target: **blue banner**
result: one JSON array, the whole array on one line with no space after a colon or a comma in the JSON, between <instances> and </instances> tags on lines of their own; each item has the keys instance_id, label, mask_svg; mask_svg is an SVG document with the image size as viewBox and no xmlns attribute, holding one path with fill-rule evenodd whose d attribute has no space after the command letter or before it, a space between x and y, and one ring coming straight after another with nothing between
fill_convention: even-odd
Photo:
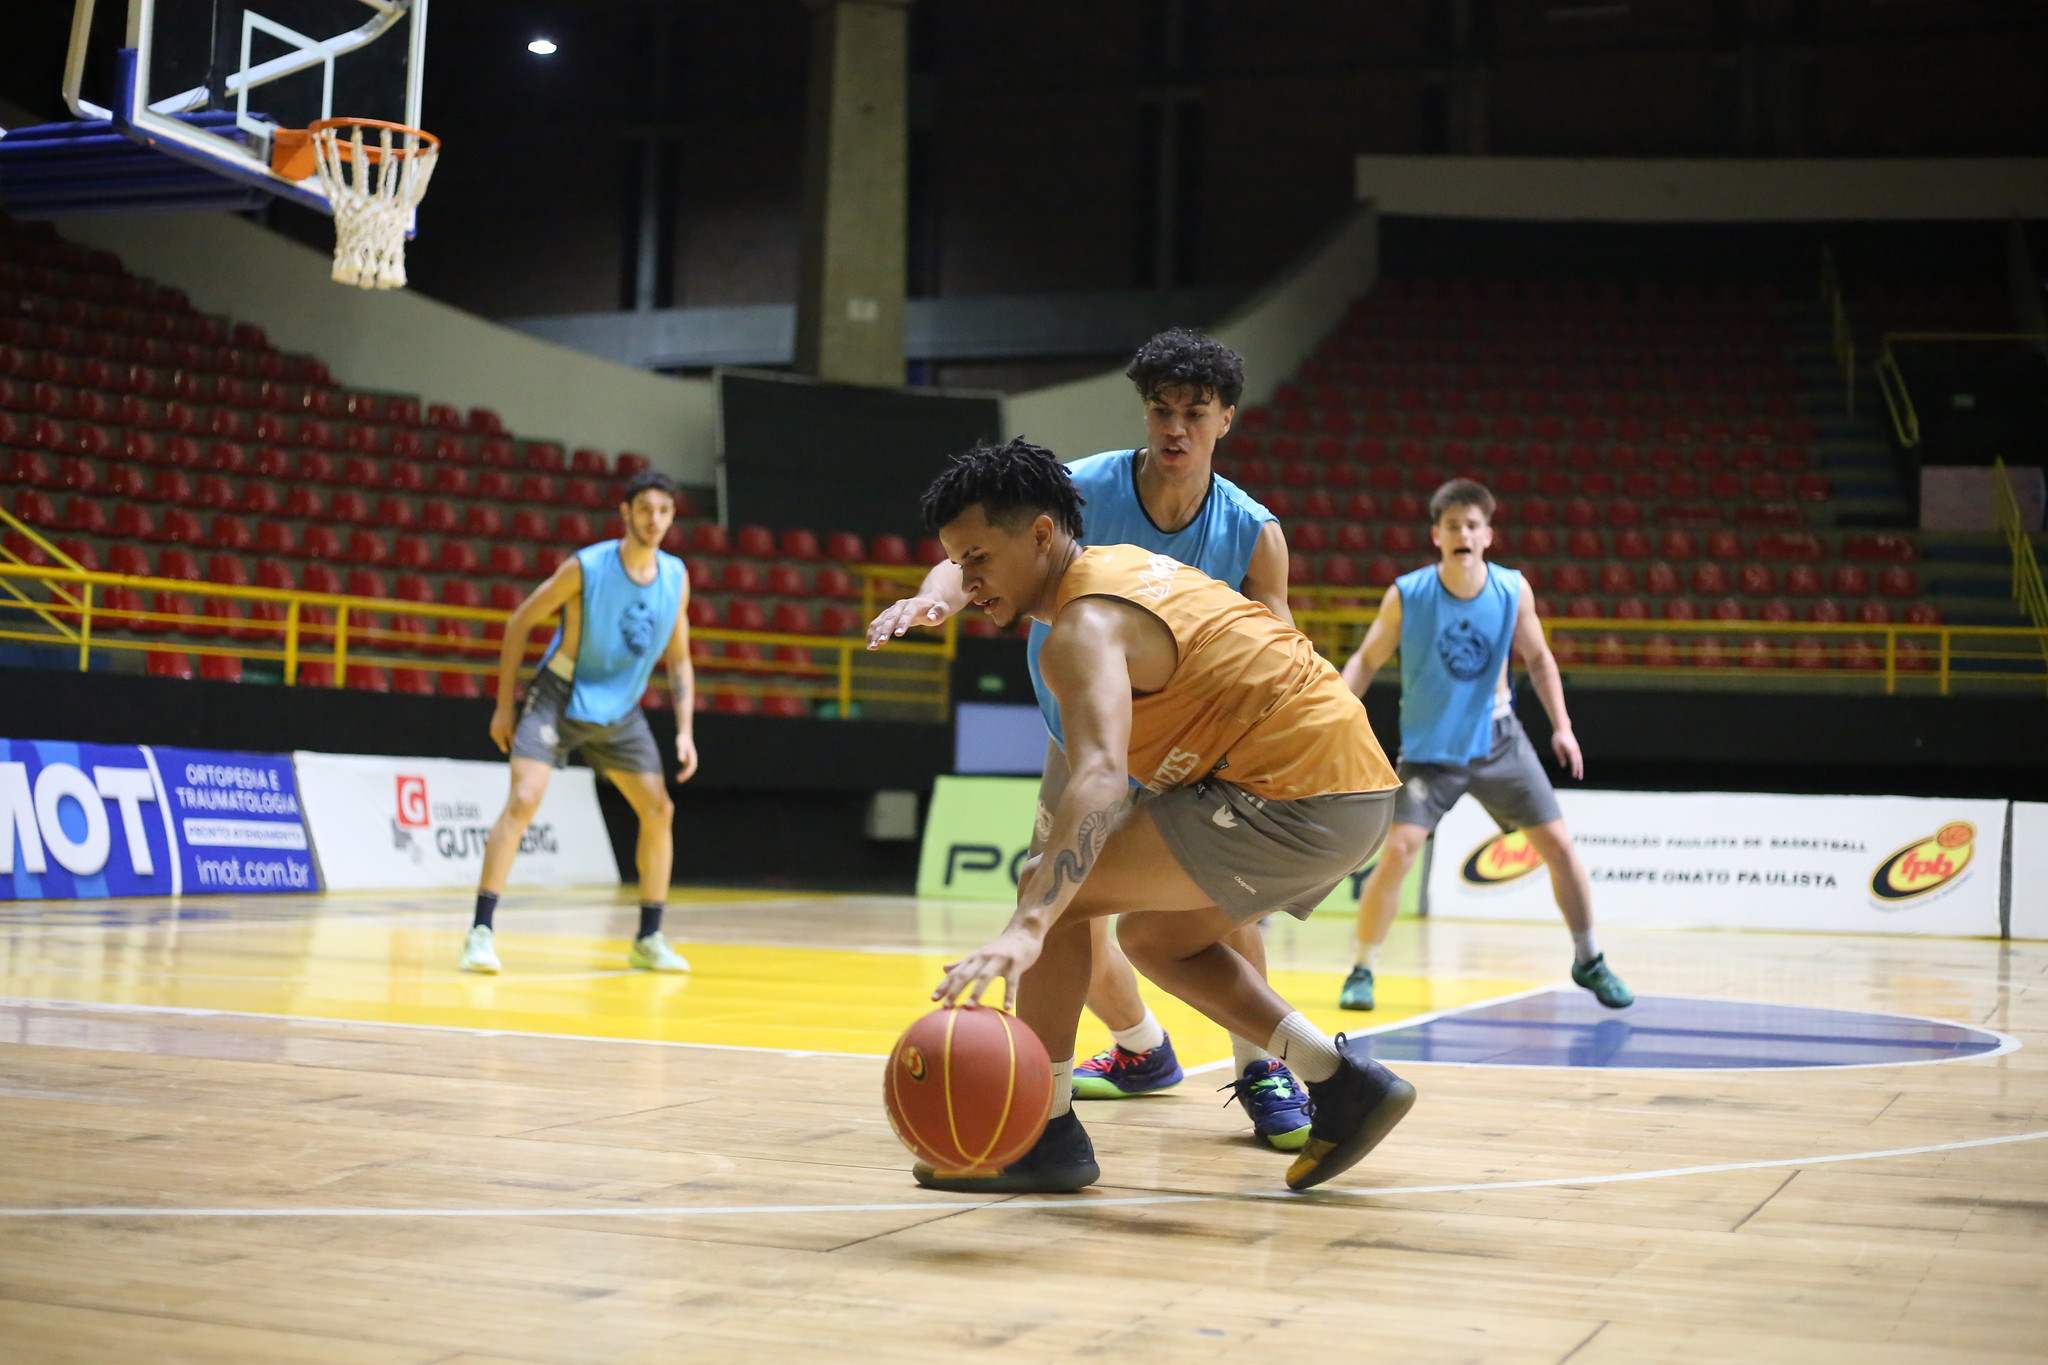
<instances>
[{"instance_id":1,"label":"blue banner","mask_svg":"<svg viewBox=\"0 0 2048 1365\"><path fill-rule=\"evenodd\" d=\"M218 893L307 892L319 890L290 756L138 746L112 746L56 741L0 741L0 899L62 899Z\"/></svg>"}]
</instances>

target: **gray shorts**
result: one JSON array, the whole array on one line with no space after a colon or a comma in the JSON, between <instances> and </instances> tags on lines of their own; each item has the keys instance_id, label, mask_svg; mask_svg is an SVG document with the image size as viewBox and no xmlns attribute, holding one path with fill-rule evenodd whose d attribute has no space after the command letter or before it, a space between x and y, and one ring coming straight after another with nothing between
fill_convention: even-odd
<instances>
[{"instance_id":1,"label":"gray shorts","mask_svg":"<svg viewBox=\"0 0 2048 1365\"><path fill-rule=\"evenodd\" d=\"M659 749L643 712L637 707L626 717L610 724L596 724L567 718L565 713L573 691L572 683L544 668L531 684L511 748L513 756L545 762L557 768L565 767L569 753L580 748L584 761L594 770L658 774L664 771Z\"/></svg>"},{"instance_id":2,"label":"gray shorts","mask_svg":"<svg viewBox=\"0 0 2048 1365\"><path fill-rule=\"evenodd\" d=\"M1317 796L1288 801L1266 801L1226 782L1213 779L1142 800L1183 871L1232 919L1241 925L1278 910L1305 920L1337 885L1364 866L1380 849L1393 819L1394 791Z\"/></svg>"},{"instance_id":3,"label":"gray shorts","mask_svg":"<svg viewBox=\"0 0 2048 1365\"><path fill-rule=\"evenodd\" d=\"M1396 772L1402 782L1392 817L1394 822L1433 830L1446 812L1468 791L1505 832L1559 820L1561 814L1553 788L1519 719L1511 713L1493 720L1492 750L1483 758L1463 765L1399 761Z\"/></svg>"}]
</instances>

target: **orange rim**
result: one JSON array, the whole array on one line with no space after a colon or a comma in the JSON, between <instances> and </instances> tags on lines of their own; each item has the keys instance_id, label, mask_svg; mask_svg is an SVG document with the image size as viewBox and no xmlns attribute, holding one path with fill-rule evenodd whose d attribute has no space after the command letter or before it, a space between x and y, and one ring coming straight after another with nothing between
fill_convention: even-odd
<instances>
[{"instance_id":1,"label":"orange rim","mask_svg":"<svg viewBox=\"0 0 2048 1365\"><path fill-rule=\"evenodd\" d=\"M342 128L386 129L415 136L425 145L413 148L392 147L392 155L403 157L413 156L425 151L439 152L440 143L439 138L423 129L390 121L352 117L338 117L313 121L304 132L310 139L323 131ZM367 137L362 146L367 160L380 160L385 151L381 145L372 146Z\"/></svg>"}]
</instances>

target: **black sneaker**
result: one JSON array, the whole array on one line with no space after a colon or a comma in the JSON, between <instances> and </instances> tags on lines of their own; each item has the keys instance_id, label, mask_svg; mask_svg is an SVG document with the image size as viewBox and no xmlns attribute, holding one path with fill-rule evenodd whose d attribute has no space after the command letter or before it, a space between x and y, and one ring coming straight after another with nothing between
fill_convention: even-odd
<instances>
[{"instance_id":1,"label":"black sneaker","mask_svg":"<svg viewBox=\"0 0 2048 1365\"><path fill-rule=\"evenodd\" d=\"M1024 1155L992 1176L945 1176L923 1160L913 1166L913 1176L920 1187L950 1192L1002 1194L1075 1192L1096 1182L1100 1174L1089 1137L1072 1111L1051 1119L1037 1142Z\"/></svg>"},{"instance_id":2,"label":"black sneaker","mask_svg":"<svg viewBox=\"0 0 2048 1365\"><path fill-rule=\"evenodd\" d=\"M1313 1115L1309 1139L1287 1172L1287 1187L1301 1191L1319 1185L1350 1168L1376 1147L1414 1105L1416 1089L1370 1057L1354 1053L1348 1039L1340 1034L1335 1041L1342 1059L1338 1072L1327 1081L1307 1083Z\"/></svg>"},{"instance_id":3,"label":"black sneaker","mask_svg":"<svg viewBox=\"0 0 2048 1365\"><path fill-rule=\"evenodd\" d=\"M1634 1002L1634 997L1628 986L1607 966L1603 952L1584 964L1575 963L1570 974L1575 983L1591 992L1602 1005L1611 1009L1626 1008Z\"/></svg>"}]
</instances>

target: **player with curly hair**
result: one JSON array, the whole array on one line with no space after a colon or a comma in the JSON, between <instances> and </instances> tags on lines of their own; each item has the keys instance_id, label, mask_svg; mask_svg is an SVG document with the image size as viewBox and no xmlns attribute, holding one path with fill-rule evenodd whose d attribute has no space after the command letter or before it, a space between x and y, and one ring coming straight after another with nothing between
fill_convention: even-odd
<instances>
[{"instance_id":1,"label":"player with curly hair","mask_svg":"<svg viewBox=\"0 0 2048 1365\"><path fill-rule=\"evenodd\" d=\"M1126 371L1141 401L1147 441L1141 448L1111 450L1076 461L1067 470L1082 500L1080 537L1086 545L1133 544L1190 565L1262 604L1285 624L1293 624L1287 601L1288 549L1280 524L1270 511L1212 468L1216 445L1228 434L1244 386L1243 359L1227 347L1196 330L1172 328L1153 337L1136 351ZM1178 1085L1185 1075L1169 1038L1140 993L1136 974L1103 921L1096 921L1089 1009L1111 1029L1113 1045L1075 1068L1075 1094L1086 1099L1115 1099L1154 1093ZM1233 1036L1233 1089L1259 1136L1281 1150L1297 1150L1310 1133L1305 1092L1291 1072L1256 1040ZM935 625L967 605L958 566L945 562L934 567L916 593L881 612L869 628L870 649L916 625ZM1039 668L1047 627L1034 623L1027 652L1033 685L1050 734L1031 852L1042 851L1044 828L1069 776L1059 707ZM1263 976L1266 966L1263 937L1255 924L1235 931L1229 943Z\"/></svg>"}]
</instances>

